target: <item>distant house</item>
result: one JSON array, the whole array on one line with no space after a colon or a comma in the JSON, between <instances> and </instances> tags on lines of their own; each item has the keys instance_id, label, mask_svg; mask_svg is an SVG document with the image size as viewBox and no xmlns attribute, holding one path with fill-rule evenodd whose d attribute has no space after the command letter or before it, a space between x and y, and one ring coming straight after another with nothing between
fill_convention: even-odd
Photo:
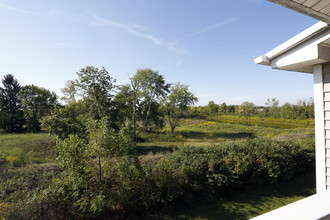
<instances>
[{"instance_id":1,"label":"distant house","mask_svg":"<svg viewBox=\"0 0 330 220\"><path fill-rule=\"evenodd\" d=\"M259 56L254 59L255 63L269 66L274 69L302 72L313 74L314 80L315 123L316 161L316 186L317 194L260 216L254 219L330 219L330 25L330 0L268 0L275 3L307 15L320 20L319 22L265 54Z\"/></svg>"}]
</instances>

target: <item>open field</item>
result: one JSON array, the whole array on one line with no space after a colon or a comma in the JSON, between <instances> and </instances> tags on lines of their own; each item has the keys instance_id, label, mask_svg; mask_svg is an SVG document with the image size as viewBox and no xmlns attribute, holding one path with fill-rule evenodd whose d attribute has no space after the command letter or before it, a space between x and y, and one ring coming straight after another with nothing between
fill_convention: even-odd
<instances>
[{"instance_id":1,"label":"open field","mask_svg":"<svg viewBox=\"0 0 330 220\"><path fill-rule=\"evenodd\" d=\"M52 179L56 177L61 172L55 162L56 155L54 150L55 140L46 134L5 134L0 136L0 218L6 218L9 210L14 210L36 201L38 192L46 188ZM169 128L143 136L137 147L137 152L141 161L157 160L184 146L204 146L232 142L240 142L259 137L266 137L282 141L290 139L300 139L309 138L314 135L314 129L309 126L298 126L294 128L278 128L258 126L252 126L233 123L226 123L199 118L195 119L182 119L173 136L169 133ZM143 217L154 219L246 219L303 198L315 192L315 176L310 172L289 182L284 182L262 188L239 191L208 201L192 200L189 205L171 204L156 214L152 214Z\"/></svg>"},{"instance_id":2,"label":"open field","mask_svg":"<svg viewBox=\"0 0 330 220\"><path fill-rule=\"evenodd\" d=\"M262 119L265 126L252 126L239 123L242 117L233 116L233 119L231 123L227 122L215 121L213 117L211 121L206 118L189 118L181 120L180 124L176 129L173 136L170 133L170 128L166 128L163 130L156 133L151 133L144 136L145 140L146 141L138 143L140 153L144 154L149 151L153 153L162 152L169 152L176 148L187 146L205 146L227 142L242 141L253 138L261 137L272 138L278 140L298 139L310 136L314 136L314 123L309 120L296 120L299 122L294 122L294 120L283 119L282 121L289 121L291 128L283 128L271 127L275 119Z\"/></svg>"}]
</instances>

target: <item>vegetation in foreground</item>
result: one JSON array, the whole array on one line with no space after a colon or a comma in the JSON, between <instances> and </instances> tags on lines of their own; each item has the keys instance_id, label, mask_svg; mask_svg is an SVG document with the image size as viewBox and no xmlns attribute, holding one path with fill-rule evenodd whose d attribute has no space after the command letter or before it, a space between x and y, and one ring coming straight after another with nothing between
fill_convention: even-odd
<instances>
[{"instance_id":1,"label":"vegetation in foreground","mask_svg":"<svg viewBox=\"0 0 330 220\"><path fill-rule=\"evenodd\" d=\"M60 169L54 164L44 163L40 165L33 164L15 168L9 165L1 170L4 177L1 184L3 194L1 204L1 215L10 219L25 218L89 218L100 217L111 218L145 217L177 204L192 205L197 201L206 201L218 198L223 202L230 195L239 191L247 192L256 188L291 180L300 174L313 170L313 164L314 156L312 139L282 142L259 138L245 142L236 142L210 146L196 147L183 147L165 156L157 157L142 157L138 160L130 152L130 146L123 146L119 136L115 136L110 132L105 132L104 124L90 124L89 142L87 143L76 137L72 137L56 147L59 153L58 162ZM103 144L108 141L119 144ZM110 160L106 155L112 155Z\"/></svg>"},{"instance_id":2,"label":"vegetation in foreground","mask_svg":"<svg viewBox=\"0 0 330 220\"><path fill-rule=\"evenodd\" d=\"M283 141L289 137L302 136L309 136L311 123L307 123L302 126L293 125L289 118L276 120L284 122L290 121L290 129L267 127L271 120L266 117L279 118L291 111L292 118L306 120L313 118L312 103L303 103L298 106L283 106L279 108L277 100L272 99L266 107L256 107L246 102L231 112L232 107L221 105L221 112L214 103L206 108L211 107L210 118L202 116L203 108L189 108L197 99L183 83L167 84L160 72L149 69L140 69L130 80L130 84L117 86L106 70L87 66L77 73L78 77L75 81L69 81L63 90L65 105L59 105L56 95L46 90L32 85L21 88L16 79L10 74L3 79L4 88L0 88L0 132L8 132L39 131L43 129L56 136L56 145L53 149L55 139L41 140L40 136L26 135L24 143L19 144L20 136L3 135L3 148L0 156L1 176L0 186L2 190L0 205L1 218L17 219L44 218L119 218L144 217L177 204L191 205L196 201L205 201L217 198L224 198L233 192L253 189L292 180L299 175L312 170L314 157L314 141L309 138L287 141ZM224 118L237 118L248 117L248 121L262 121L262 127L238 125L220 122ZM218 116L223 112L237 115Z\"/></svg>"}]
</instances>

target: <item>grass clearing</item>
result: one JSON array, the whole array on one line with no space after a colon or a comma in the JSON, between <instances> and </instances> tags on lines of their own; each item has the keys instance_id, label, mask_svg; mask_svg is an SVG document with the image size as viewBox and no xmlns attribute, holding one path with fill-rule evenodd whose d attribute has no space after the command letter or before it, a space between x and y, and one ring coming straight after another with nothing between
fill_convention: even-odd
<instances>
[{"instance_id":1,"label":"grass clearing","mask_svg":"<svg viewBox=\"0 0 330 220\"><path fill-rule=\"evenodd\" d=\"M28 133L24 134L0 134L0 164L11 164L15 166L22 166L26 164L43 163L50 162L54 162L55 152L53 148L55 145L55 139L51 137L44 133Z\"/></svg>"},{"instance_id":2,"label":"grass clearing","mask_svg":"<svg viewBox=\"0 0 330 220\"><path fill-rule=\"evenodd\" d=\"M259 215L304 198L311 195L315 194L315 173L308 173L298 177L289 182L285 182L258 189L251 189L233 193L207 203L197 203L188 207L177 206L169 209L163 210L162 214L157 216L149 216L150 219L154 218L171 220L174 219L194 219L198 220L207 219L248 219Z\"/></svg>"},{"instance_id":3,"label":"grass clearing","mask_svg":"<svg viewBox=\"0 0 330 220\"><path fill-rule=\"evenodd\" d=\"M254 126L232 123L217 121L209 121L202 117L203 118L190 118L182 119L179 125L175 130L174 135L170 135L170 129L169 127L157 132L144 135L144 141L137 144L139 153L158 152L170 152L175 149L186 146L205 146L227 142L242 141L253 138L262 137L272 138L280 140L294 139L297 137L302 138L314 135L314 127L301 125L294 128L281 128L267 127L254 125Z\"/></svg>"}]
</instances>

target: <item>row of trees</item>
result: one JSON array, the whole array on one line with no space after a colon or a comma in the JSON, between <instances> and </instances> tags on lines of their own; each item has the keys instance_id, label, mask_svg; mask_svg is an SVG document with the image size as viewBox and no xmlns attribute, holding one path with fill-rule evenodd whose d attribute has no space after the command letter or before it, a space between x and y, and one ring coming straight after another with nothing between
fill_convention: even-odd
<instances>
[{"instance_id":1,"label":"row of trees","mask_svg":"<svg viewBox=\"0 0 330 220\"><path fill-rule=\"evenodd\" d=\"M13 75L8 74L2 79L3 88L0 86L0 96L1 100L0 105L0 128L6 132L20 132L24 131L37 132L41 130L41 126L53 134L57 135L61 138L67 138L70 134L74 134L82 136L86 133L87 124L91 119L97 121L102 119L107 121L112 128L118 130L124 130L131 135L132 139L136 141L140 133L156 128L162 128L167 122L171 128L172 134L177 126L180 119L198 99L188 89L189 86L179 82L174 84L166 83L164 76L159 74L159 72L149 69L138 69L135 75L130 78L130 83L125 85L116 85L116 80L112 78L104 67L99 69L92 66L88 66L77 72L77 79L68 81L62 91L64 95L62 100L65 104L61 105L55 93L51 92L46 89L31 85L21 87Z\"/></svg>"},{"instance_id":2,"label":"row of trees","mask_svg":"<svg viewBox=\"0 0 330 220\"><path fill-rule=\"evenodd\" d=\"M14 77L13 75L9 74L2 79L2 83L3 87L0 86L0 131L12 133L13 132L21 132L25 131L32 132L37 132L41 130L41 118L50 113L54 107L59 105L56 94L46 89L38 87L34 85L29 85L21 87L18 81Z\"/></svg>"},{"instance_id":3,"label":"row of trees","mask_svg":"<svg viewBox=\"0 0 330 220\"><path fill-rule=\"evenodd\" d=\"M312 97L308 100L300 100L295 104L286 103L281 106L279 105L279 101L275 98L269 98L265 104L265 106L257 106L253 103L248 101L244 102L240 105L228 105L225 103L219 104L219 105L211 101L205 106L191 107L192 113L197 114L207 114L211 115L228 114L244 115L249 116L271 117L275 118L298 119L303 119L314 118L314 103Z\"/></svg>"},{"instance_id":4,"label":"row of trees","mask_svg":"<svg viewBox=\"0 0 330 220\"><path fill-rule=\"evenodd\" d=\"M281 106L276 98L268 99L264 106L256 106L250 102L244 102L240 105L215 104L212 100L205 106L191 106L198 100L189 90L189 86L179 82L174 84L168 84L159 72L149 69L138 69L135 75L129 78L130 83L125 85L116 85L116 80L111 77L105 68L98 69L92 66L88 66L77 72L77 79L67 81L65 86L62 90L64 96L62 100L64 104L60 103L56 94L46 89L31 85L21 87L18 81L10 74L4 76L0 90L0 132L40 132L42 126L50 132L66 139L70 133L83 135L86 130L86 124L90 119L97 120L106 118L111 127L117 130L125 129L131 135L132 139L136 141L141 133L157 128L162 128L166 123L170 126L172 134L179 123L179 119L189 111L194 115L207 114L213 115L222 114L235 114L253 116L296 119L314 118L314 104L312 99L305 101L299 100L296 105L287 103Z\"/></svg>"}]
</instances>

